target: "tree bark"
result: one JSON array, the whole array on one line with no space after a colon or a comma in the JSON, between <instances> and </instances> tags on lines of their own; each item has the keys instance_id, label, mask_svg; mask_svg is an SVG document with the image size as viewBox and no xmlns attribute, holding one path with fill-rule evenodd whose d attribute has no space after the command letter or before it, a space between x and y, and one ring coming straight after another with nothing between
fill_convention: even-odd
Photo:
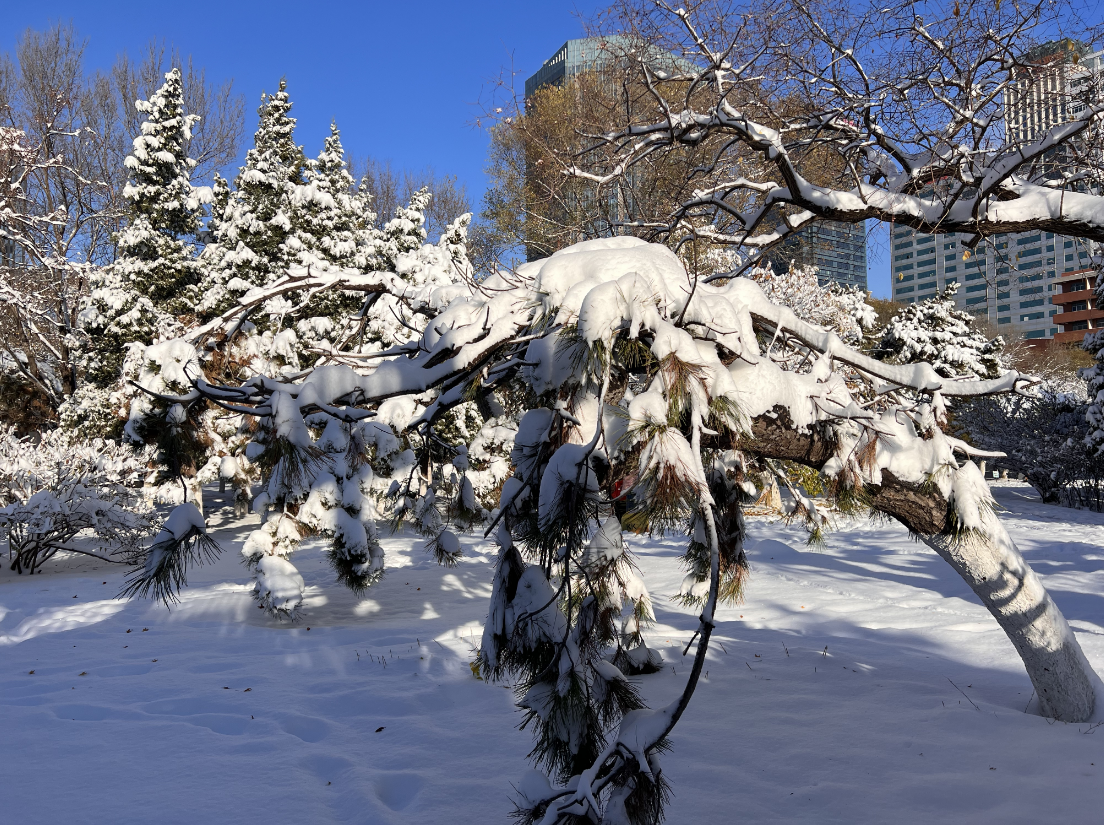
<instances>
[{"instance_id":1,"label":"tree bark","mask_svg":"<svg viewBox=\"0 0 1104 825\"><path fill-rule=\"evenodd\" d=\"M993 513L983 515L985 530L956 535L950 518L951 504L935 486L910 484L883 470L881 484L865 486L864 493L873 508L898 520L959 573L1006 633L1019 654L1038 696L1043 715L1071 723L1093 719L1100 680L1087 660L1065 618ZM794 461L819 469L833 453L832 432L827 425L804 433L793 427L785 410L777 407L772 414L753 418L751 435L739 444L740 449L762 457Z\"/></svg>"}]
</instances>

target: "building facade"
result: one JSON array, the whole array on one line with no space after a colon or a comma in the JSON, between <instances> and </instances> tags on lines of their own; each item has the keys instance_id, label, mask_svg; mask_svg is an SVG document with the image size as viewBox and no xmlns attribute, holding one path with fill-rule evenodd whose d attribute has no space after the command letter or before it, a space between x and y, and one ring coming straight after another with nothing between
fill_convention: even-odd
<instances>
[{"instance_id":1,"label":"building facade","mask_svg":"<svg viewBox=\"0 0 1104 825\"><path fill-rule=\"evenodd\" d=\"M526 103L538 89L547 86L562 86L571 78L583 72L602 68L615 58L614 52L622 39L615 36L608 38L582 38L569 40L550 58L543 63L540 69L525 81L525 97Z\"/></svg>"},{"instance_id":2,"label":"building facade","mask_svg":"<svg viewBox=\"0 0 1104 825\"><path fill-rule=\"evenodd\" d=\"M818 279L822 287L831 282L867 290L867 231L864 223L852 224L833 221L818 221L804 228L768 254L768 259L776 271L787 269L791 262L797 265L816 266L818 270Z\"/></svg>"},{"instance_id":3,"label":"building facade","mask_svg":"<svg viewBox=\"0 0 1104 825\"><path fill-rule=\"evenodd\" d=\"M921 234L908 227L891 226L891 269L893 301L911 303L933 297L951 283L960 284L955 302L968 311L1027 339L1052 338L1062 342L1078 342L1088 331L1104 325L1104 311L1097 309L1092 292L1096 276L1086 242L1041 231L997 235L983 240L973 251L964 246L968 236L957 234ZM1068 39L1040 45L1026 54L1026 64L1005 100L1006 138L1011 145L1029 143L1050 129L1081 114L1088 98L1097 96L1104 52L1089 53L1083 45ZM1071 161L1060 148L1048 160L1057 171Z\"/></svg>"},{"instance_id":4,"label":"building facade","mask_svg":"<svg viewBox=\"0 0 1104 825\"><path fill-rule=\"evenodd\" d=\"M961 308L1027 338L1077 338L1076 332L1092 328L1090 316L1060 317L1067 306L1076 306L1084 289L1070 290L1071 297L1065 298L1066 290L1092 276L1089 252L1081 241L1040 231L1001 235L986 239L972 251L964 245L969 236L958 234L924 234L907 227L893 225L891 235L892 299L906 305L934 297L951 283L959 284L956 301ZM1067 330L1065 325L1082 323L1087 326ZM1076 334L1063 336L1064 331Z\"/></svg>"}]
</instances>

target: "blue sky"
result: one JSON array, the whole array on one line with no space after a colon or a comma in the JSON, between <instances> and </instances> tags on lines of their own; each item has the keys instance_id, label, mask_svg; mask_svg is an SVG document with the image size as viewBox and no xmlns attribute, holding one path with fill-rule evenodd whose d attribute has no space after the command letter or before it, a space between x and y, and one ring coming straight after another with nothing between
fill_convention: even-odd
<instances>
[{"instance_id":1,"label":"blue sky","mask_svg":"<svg viewBox=\"0 0 1104 825\"><path fill-rule=\"evenodd\" d=\"M134 56L154 37L175 45L207 70L209 80L234 79L236 89L247 97L246 141L251 137L260 92L274 90L280 77L286 75L298 123L297 138L312 155L319 150L331 119L337 119L346 148L357 156L369 155L400 168L434 167L438 172L458 175L477 206L485 186L483 167L487 137L473 125L482 92L500 72L514 66L518 88L565 40L583 35L583 20L606 4L592 0L542 0L538 2L340 1L321 3L216 0L196 4L73 0L68 2L6 3L0 22L0 47L7 52L25 28L45 28L52 20L72 21L88 41L86 65L107 70L123 50ZM876 295L889 296L889 282L884 261L884 243L872 243L871 286Z\"/></svg>"}]
</instances>

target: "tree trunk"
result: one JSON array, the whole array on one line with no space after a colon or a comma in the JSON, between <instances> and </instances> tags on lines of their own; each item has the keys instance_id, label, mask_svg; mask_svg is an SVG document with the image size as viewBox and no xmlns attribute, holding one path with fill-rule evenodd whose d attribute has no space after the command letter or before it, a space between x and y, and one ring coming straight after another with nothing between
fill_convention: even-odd
<instances>
[{"instance_id":1,"label":"tree trunk","mask_svg":"<svg viewBox=\"0 0 1104 825\"><path fill-rule=\"evenodd\" d=\"M1068 722L1086 722L1095 716L1097 690L1104 696L1104 686L1088 662L1066 620L1030 566L1025 561L995 514L982 514L983 530L956 535L950 516L951 504L934 485L916 485L898 479L883 469L881 485L868 485L863 491L872 508L895 518L933 549L959 573L1005 631L1020 656L1039 697L1043 714ZM795 461L819 469L834 452L830 427L815 427L804 433L792 426L787 410L777 407L770 414L752 419L752 434L737 446L748 452L765 457Z\"/></svg>"},{"instance_id":2,"label":"tree trunk","mask_svg":"<svg viewBox=\"0 0 1104 825\"><path fill-rule=\"evenodd\" d=\"M957 539L945 534L920 537L961 575L1004 630L1022 659L1039 699L1043 715L1070 722L1088 721L1094 715L1096 687L1099 682L1064 617L1034 572L1023 558L997 518L993 515L988 535L973 533Z\"/></svg>"}]
</instances>

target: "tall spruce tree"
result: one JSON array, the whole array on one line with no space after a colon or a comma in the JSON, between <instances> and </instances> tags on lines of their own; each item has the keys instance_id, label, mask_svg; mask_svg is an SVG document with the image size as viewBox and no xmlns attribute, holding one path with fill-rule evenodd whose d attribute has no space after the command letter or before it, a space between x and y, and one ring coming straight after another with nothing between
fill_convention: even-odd
<instances>
[{"instance_id":1,"label":"tall spruce tree","mask_svg":"<svg viewBox=\"0 0 1104 825\"><path fill-rule=\"evenodd\" d=\"M282 79L275 95L263 95L254 142L235 181L235 191L231 194L221 215L216 216L213 242L204 251L201 261L204 272L197 309L204 318L217 315L252 287L266 284L283 275L294 260L298 244L287 242L296 235L293 223L296 190L302 183L307 163L302 148L294 142L295 118L290 117L291 103L286 88L286 80Z\"/></svg>"},{"instance_id":2,"label":"tall spruce tree","mask_svg":"<svg viewBox=\"0 0 1104 825\"><path fill-rule=\"evenodd\" d=\"M87 378L97 387L107 387L116 383L129 345L146 345L177 336L182 329L177 317L191 311L189 296L200 279L192 241L199 227L202 204L210 198L209 190L191 186L190 173L196 163L185 154L197 116L184 114L181 74L178 68L166 73L164 85L147 101L136 101L136 108L147 115L125 164L131 175L123 193L130 213L126 227L116 236L117 254L113 264L96 273L81 320L88 337L86 367Z\"/></svg>"},{"instance_id":3,"label":"tall spruce tree","mask_svg":"<svg viewBox=\"0 0 1104 825\"><path fill-rule=\"evenodd\" d=\"M332 266L363 271L377 268L379 236L367 189L357 190L350 172L336 123L331 123L330 132L318 157L308 162L304 185L297 187L294 197L296 237L289 239L288 245L297 255L300 263L310 266ZM296 328L302 348L301 357L306 357L311 349L329 349L347 336L350 325L357 325L353 318L364 306L364 297L357 293L331 290L314 297L300 314Z\"/></svg>"},{"instance_id":4,"label":"tall spruce tree","mask_svg":"<svg viewBox=\"0 0 1104 825\"><path fill-rule=\"evenodd\" d=\"M294 223L303 261L308 262L303 253L312 254L338 266L366 269L375 243L373 228L376 216L371 210L368 193L356 191L336 123L331 123L330 132L318 157L309 161L305 173L305 184L297 188L294 198L295 206Z\"/></svg>"}]
</instances>

